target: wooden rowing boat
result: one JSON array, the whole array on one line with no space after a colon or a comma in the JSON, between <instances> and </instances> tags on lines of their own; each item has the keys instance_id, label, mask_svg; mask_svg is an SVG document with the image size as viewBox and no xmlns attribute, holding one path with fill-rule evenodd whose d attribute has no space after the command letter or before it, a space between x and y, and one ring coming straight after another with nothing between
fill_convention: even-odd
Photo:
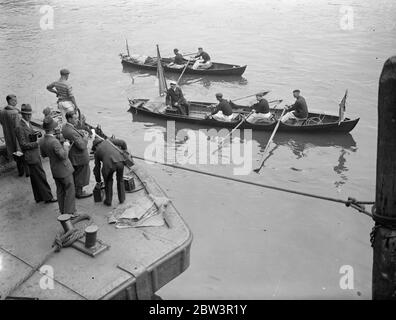
<instances>
[{"instance_id":1,"label":"wooden rowing boat","mask_svg":"<svg viewBox=\"0 0 396 320\"><path fill-rule=\"evenodd\" d=\"M193 124L197 124L202 126L213 127L234 128L240 122L240 118L230 122L219 121L212 119L206 119L205 117L209 112L208 107L213 103L190 101L190 114L189 116L168 112L156 112L151 108L145 107L149 104L154 104L148 99L129 99L129 112L143 114L162 119L180 121ZM307 120L295 125L281 123L279 127L278 131L291 132L300 132L305 133L318 132L325 133L329 132L344 133L349 133L357 124L360 118L354 119L345 118L340 124L338 116L310 112ZM245 121L239 128L242 129L251 129L255 131L272 131L277 123L261 124L252 124ZM233 104L233 108L235 113L246 115L251 109L247 106ZM277 119L283 111L280 109L270 109Z\"/></svg>"},{"instance_id":2,"label":"wooden rowing boat","mask_svg":"<svg viewBox=\"0 0 396 320\"><path fill-rule=\"evenodd\" d=\"M246 71L247 65L242 66L238 65L221 63L213 62L213 65L208 69L192 69L192 65L188 66L186 70L185 69L185 74L207 75L212 76L240 76ZM141 63L135 60L128 55L121 55L121 63L125 66L133 67L138 69L151 70L157 70L157 61L154 57L151 62ZM182 73L183 68L176 68L168 67L168 64L174 60L171 58L161 58L161 62L164 70L170 73Z\"/></svg>"}]
</instances>

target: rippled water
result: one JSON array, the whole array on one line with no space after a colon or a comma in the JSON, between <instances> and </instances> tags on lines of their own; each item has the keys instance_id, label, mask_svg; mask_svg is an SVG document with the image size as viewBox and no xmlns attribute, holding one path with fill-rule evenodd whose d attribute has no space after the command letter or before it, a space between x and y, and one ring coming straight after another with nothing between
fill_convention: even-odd
<instances>
[{"instance_id":1,"label":"rippled water","mask_svg":"<svg viewBox=\"0 0 396 320\"><path fill-rule=\"evenodd\" d=\"M39 117L42 108L54 103L54 96L44 89L47 84L58 78L59 69L67 66L71 71L70 78L78 104L92 123L101 123L105 131L126 139L134 154L142 155L149 142L144 141L144 134L155 128L163 130L164 125L149 118L134 117L126 112L128 108L127 97L153 98L157 96L156 79L154 74L122 69L118 54L125 51L125 38L129 41L130 51L155 56L155 44L159 44L163 56L170 56L175 46L185 53L194 52L199 45L203 47L215 61L249 65L243 77L226 79L184 77L181 86L188 100L215 101L214 94L219 91L229 98L235 98L266 89L271 90L268 99L283 98L285 103L293 103L292 90L299 87L310 109L337 114L338 103L348 88L347 118L361 117L358 126L347 136L321 135L276 134L270 155L260 176L251 172L247 179L343 198L354 196L365 200L374 198L375 184L378 80L384 61L395 52L396 44L395 29L396 6L393 1L333 1L261 0L239 1L235 0L197 1L117 1L78 0L23 1L0 2L0 95L4 97L11 92L17 95L20 103L31 103ZM269 137L269 133L253 133L253 167L258 162ZM40 29L41 6L48 4L54 8L54 30ZM342 6L351 6L354 14L354 29L342 31L340 23ZM233 165L197 166L195 167L232 176Z\"/></svg>"}]
</instances>

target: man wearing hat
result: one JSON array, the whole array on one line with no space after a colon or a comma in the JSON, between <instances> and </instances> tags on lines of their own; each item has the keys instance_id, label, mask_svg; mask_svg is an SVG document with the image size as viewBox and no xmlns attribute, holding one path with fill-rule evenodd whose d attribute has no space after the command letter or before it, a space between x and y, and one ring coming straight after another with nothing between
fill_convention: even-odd
<instances>
[{"instance_id":1,"label":"man wearing hat","mask_svg":"<svg viewBox=\"0 0 396 320\"><path fill-rule=\"evenodd\" d=\"M227 100L222 98L224 97L222 93L216 93L216 98L218 102L214 109L209 117L210 118L211 117L216 120L221 121L225 121L230 122L233 118L233 111L231 106Z\"/></svg>"},{"instance_id":2,"label":"man wearing hat","mask_svg":"<svg viewBox=\"0 0 396 320\"><path fill-rule=\"evenodd\" d=\"M268 101L264 98L264 94L263 93L259 93L257 94L256 95L257 103L253 104L251 107L253 112L246 120L247 122L252 123L272 123L275 121L273 116L270 111Z\"/></svg>"},{"instance_id":3,"label":"man wearing hat","mask_svg":"<svg viewBox=\"0 0 396 320\"><path fill-rule=\"evenodd\" d=\"M32 112L31 104L22 104L21 111L22 118L19 125L16 128L16 134L19 144L24 155L24 159L28 166L30 174L30 178L34 197L37 203L43 201L46 203L56 202L57 200L53 198L50 187L47 181L45 173L42 166L37 138L41 133L33 129L30 123Z\"/></svg>"},{"instance_id":4,"label":"man wearing hat","mask_svg":"<svg viewBox=\"0 0 396 320\"><path fill-rule=\"evenodd\" d=\"M291 124L294 124L302 121L307 119L308 115L308 110L306 102L304 98L300 94L300 90L297 89L293 91L293 95L296 99L295 103L287 108L287 113L283 116L281 120L283 123L288 122Z\"/></svg>"},{"instance_id":5,"label":"man wearing hat","mask_svg":"<svg viewBox=\"0 0 396 320\"><path fill-rule=\"evenodd\" d=\"M21 117L20 114L20 110L16 107L17 103L17 98L14 94L10 94L6 96L7 105L0 112L0 124L2 125L7 151L7 157L10 161L14 158L13 154L18 151L20 148L17 141L15 128L19 125ZM19 176L23 175L25 171L25 165L23 159L19 157L15 157L16 162ZM28 176L28 171L26 171L26 176Z\"/></svg>"},{"instance_id":6,"label":"man wearing hat","mask_svg":"<svg viewBox=\"0 0 396 320\"><path fill-rule=\"evenodd\" d=\"M167 91L166 100L166 105L169 105L178 109L182 115L189 115L189 104L184 97L182 90L178 87L176 82L174 81L170 81L170 87Z\"/></svg>"},{"instance_id":7,"label":"man wearing hat","mask_svg":"<svg viewBox=\"0 0 396 320\"><path fill-rule=\"evenodd\" d=\"M211 59L209 55L204 51L202 47L200 47L199 46L197 55L195 57L196 60L192 68L195 69L207 69L211 67L212 65Z\"/></svg>"},{"instance_id":8,"label":"man wearing hat","mask_svg":"<svg viewBox=\"0 0 396 320\"><path fill-rule=\"evenodd\" d=\"M78 118L77 114L73 111L68 111L65 116L67 122L63 125L62 130L63 137L69 141L71 146L68 155L74 169L73 178L74 176L75 194L76 198L80 199L85 198L92 196L92 193L87 193L83 188L89 184L90 177L89 156L88 147L87 149L88 142L88 138L83 130L78 130L75 126L78 122Z\"/></svg>"},{"instance_id":9,"label":"man wearing hat","mask_svg":"<svg viewBox=\"0 0 396 320\"><path fill-rule=\"evenodd\" d=\"M74 216L76 215L75 199L75 191L73 175L74 169L68 157L68 152L61 143L55 136L55 129L57 128L58 124L52 117L48 116L43 120L43 129L45 130L45 134L39 143L41 154L44 157L49 157L51 170L57 189L57 194L59 209L61 214L70 214Z\"/></svg>"},{"instance_id":10,"label":"man wearing hat","mask_svg":"<svg viewBox=\"0 0 396 320\"><path fill-rule=\"evenodd\" d=\"M180 69L185 67L185 63L188 63L179 52L179 50L175 48L174 51L175 54L174 61L168 64L168 68L169 67Z\"/></svg>"},{"instance_id":11,"label":"man wearing hat","mask_svg":"<svg viewBox=\"0 0 396 320\"><path fill-rule=\"evenodd\" d=\"M70 71L67 69L61 69L60 74L61 76L59 80L53 82L47 86L47 90L51 92L56 94L58 101L57 100L59 110L61 111L64 119L65 119L65 114L69 111L74 111L78 109L76 101L74 96L72 92L72 86L68 82Z\"/></svg>"}]
</instances>

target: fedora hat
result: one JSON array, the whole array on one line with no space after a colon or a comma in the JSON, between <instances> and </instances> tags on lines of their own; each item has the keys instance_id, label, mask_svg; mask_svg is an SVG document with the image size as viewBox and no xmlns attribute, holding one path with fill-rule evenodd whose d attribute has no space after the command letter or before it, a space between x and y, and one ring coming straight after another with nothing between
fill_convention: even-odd
<instances>
[{"instance_id":1,"label":"fedora hat","mask_svg":"<svg viewBox=\"0 0 396 320\"><path fill-rule=\"evenodd\" d=\"M24 114L32 114L32 108L30 104L22 104L21 107L21 113Z\"/></svg>"}]
</instances>

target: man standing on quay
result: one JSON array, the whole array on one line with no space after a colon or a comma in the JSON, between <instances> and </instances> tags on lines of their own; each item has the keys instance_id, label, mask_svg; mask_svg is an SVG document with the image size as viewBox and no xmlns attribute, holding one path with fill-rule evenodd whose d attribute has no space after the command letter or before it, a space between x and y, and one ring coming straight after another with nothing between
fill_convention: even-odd
<instances>
[{"instance_id":1,"label":"man standing on quay","mask_svg":"<svg viewBox=\"0 0 396 320\"><path fill-rule=\"evenodd\" d=\"M89 157L89 153L87 147L88 143L88 139L83 130L78 130L74 127L78 122L78 118L77 114L73 111L66 112L66 123L62 129L62 133L64 138L70 141L71 146L69 152L69 158L73 166L74 170L73 176L74 178L75 192L75 197L79 199L86 198L92 196L92 193L88 193L82 189L89 184L90 176Z\"/></svg>"}]
</instances>

